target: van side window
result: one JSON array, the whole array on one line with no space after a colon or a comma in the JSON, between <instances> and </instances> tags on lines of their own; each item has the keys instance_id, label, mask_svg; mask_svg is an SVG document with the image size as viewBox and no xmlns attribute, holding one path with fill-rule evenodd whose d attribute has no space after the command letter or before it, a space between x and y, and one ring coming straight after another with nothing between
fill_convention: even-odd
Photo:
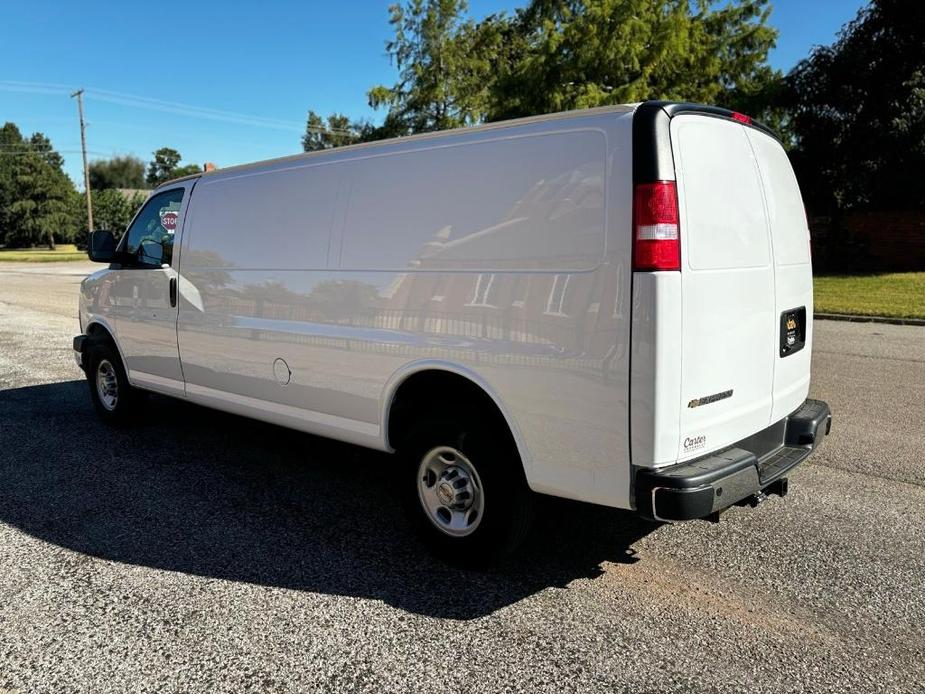
<instances>
[{"instance_id":1,"label":"van side window","mask_svg":"<svg viewBox=\"0 0 925 694\"><path fill-rule=\"evenodd\" d=\"M184 188L176 188L155 195L147 202L127 231L123 239L120 250L134 258L140 267L158 267L171 263L174 240Z\"/></svg>"}]
</instances>

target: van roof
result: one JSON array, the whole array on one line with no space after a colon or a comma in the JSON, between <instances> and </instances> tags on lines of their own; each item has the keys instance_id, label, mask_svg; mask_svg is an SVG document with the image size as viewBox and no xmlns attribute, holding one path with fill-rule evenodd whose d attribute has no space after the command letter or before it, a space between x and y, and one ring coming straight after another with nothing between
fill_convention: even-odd
<instances>
[{"instance_id":1,"label":"van roof","mask_svg":"<svg viewBox=\"0 0 925 694\"><path fill-rule=\"evenodd\" d=\"M633 112L641 104L632 104L612 105L552 113L494 122L473 126L467 126L445 130L423 133L349 145L336 148L337 153L385 146L397 143L413 142L450 136L464 133L481 132L523 125L576 117L592 116L610 113L624 113ZM307 159L321 155L330 154L332 150L311 151L216 169L208 172L200 172L166 181L158 186L155 190L166 186L193 179L221 174L263 165Z\"/></svg>"},{"instance_id":2,"label":"van roof","mask_svg":"<svg viewBox=\"0 0 925 694\"><path fill-rule=\"evenodd\" d=\"M748 117L724 108L688 102L650 101L566 111L488 123L476 126L470 126L354 144L336 148L337 153L387 146L399 142L414 142L451 136L463 133L481 132L535 123L578 117L584 117L612 113L630 113L642 107L648 117L658 114L667 119L683 113L696 113L707 116L729 118L759 130L779 140L778 135L769 127ZM331 154L333 150L311 151L201 172L167 181L155 189L185 181L278 163L297 161L327 154ZM651 132L647 134L655 143L658 128L649 123ZM661 150L670 154L670 146Z\"/></svg>"}]
</instances>

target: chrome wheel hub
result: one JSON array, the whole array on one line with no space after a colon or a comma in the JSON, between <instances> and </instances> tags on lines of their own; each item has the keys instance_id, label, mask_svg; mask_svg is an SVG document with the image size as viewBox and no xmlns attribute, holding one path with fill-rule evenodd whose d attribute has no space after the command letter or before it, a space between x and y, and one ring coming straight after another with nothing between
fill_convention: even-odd
<instances>
[{"instance_id":1,"label":"chrome wheel hub","mask_svg":"<svg viewBox=\"0 0 925 694\"><path fill-rule=\"evenodd\" d=\"M116 408L118 401L118 382L115 370L112 364L108 360L104 359L99 362L97 367L96 380L96 386L99 399L104 408L112 412Z\"/></svg>"},{"instance_id":2,"label":"chrome wheel hub","mask_svg":"<svg viewBox=\"0 0 925 694\"><path fill-rule=\"evenodd\" d=\"M471 534L480 524L484 510L484 494L479 476L473 465L463 453L452 447L444 446L432 449L421 460L418 471L418 496L423 508L432 524L446 534L459 537Z\"/></svg>"}]
</instances>

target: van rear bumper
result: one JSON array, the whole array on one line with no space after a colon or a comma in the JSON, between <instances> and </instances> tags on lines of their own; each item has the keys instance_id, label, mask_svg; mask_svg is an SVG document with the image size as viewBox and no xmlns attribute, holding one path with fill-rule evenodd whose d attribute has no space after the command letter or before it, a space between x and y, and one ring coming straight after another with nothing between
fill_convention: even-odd
<instances>
[{"instance_id":1,"label":"van rear bumper","mask_svg":"<svg viewBox=\"0 0 925 694\"><path fill-rule=\"evenodd\" d=\"M635 495L637 511L644 516L656 520L674 521L704 518L763 491L786 489L784 475L808 457L830 431L832 414L826 402L808 399L792 414L767 428L724 449L693 460L658 469L637 468L635 478Z\"/></svg>"}]
</instances>

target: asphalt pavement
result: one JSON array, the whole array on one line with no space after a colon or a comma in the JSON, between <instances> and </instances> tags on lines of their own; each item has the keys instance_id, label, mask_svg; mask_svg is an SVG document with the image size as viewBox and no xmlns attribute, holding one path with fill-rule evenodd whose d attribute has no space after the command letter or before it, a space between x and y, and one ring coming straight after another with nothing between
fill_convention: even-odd
<instances>
[{"instance_id":1,"label":"asphalt pavement","mask_svg":"<svg viewBox=\"0 0 925 694\"><path fill-rule=\"evenodd\" d=\"M715 692L923 692L925 676L925 327L817 321L811 395L828 401L834 413L833 431L819 451L792 476L789 497L727 512L720 523L652 524L627 512L548 499L536 531L523 551L490 573L447 568L421 551L393 500L389 456L152 396L147 423L115 432L97 422L71 351L79 279L94 267L80 263L32 266L0 264L0 692L251 691L487 692L502 691Z\"/></svg>"}]
</instances>

